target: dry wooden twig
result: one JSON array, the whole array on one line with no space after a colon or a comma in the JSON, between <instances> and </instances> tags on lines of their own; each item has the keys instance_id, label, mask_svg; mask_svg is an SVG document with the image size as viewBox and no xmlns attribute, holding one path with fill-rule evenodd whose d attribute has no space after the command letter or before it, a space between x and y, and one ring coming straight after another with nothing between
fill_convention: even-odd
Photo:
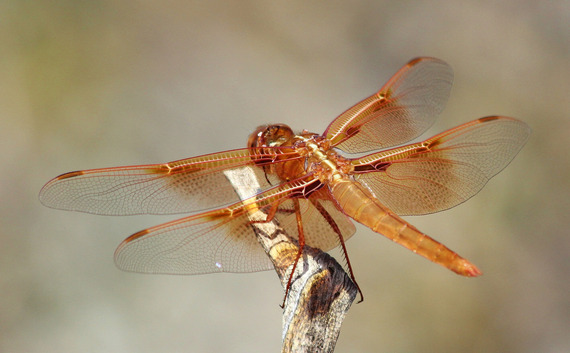
<instances>
[{"instance_id":1,"label":"dry wooden twig","mask_svg":"<svg viewBox=\"0 0 570 353\"><path fill-rule=\"evenodd\" d=\"M342 322L357 294L357 289L348 275L337 261L325 252L305 245L303 252L292 278L283 313L282 352L333 352L339 335ZM291 272L299 249L298 242L287 234L277 221L259 222L266 219L266 214L253 207L248 215L259 242L271 260L284 288L287 287ZM225 171L226 176L242 200L261 189L253 171L248 167Z\"/></svg>"}]
</instances>

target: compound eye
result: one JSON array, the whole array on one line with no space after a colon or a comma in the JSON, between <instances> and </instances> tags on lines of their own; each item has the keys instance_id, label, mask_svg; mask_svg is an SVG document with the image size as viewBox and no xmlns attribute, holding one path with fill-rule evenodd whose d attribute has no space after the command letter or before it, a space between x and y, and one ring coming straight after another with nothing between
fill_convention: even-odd
<instances>
[{"instance_id":1,"label":"compound eye","mask_svg":"<svg viewBox=\"0 0 570 353\"><path fill-rule=\"evenodd\" d=\"M286 143L291 140L294 136L293 132L289 126L282 124L276 124L278 125L273 125L269 127L267 132L266 141L269 146L280 146Z\"/></svg>"},{"instance_id":2,"label":"compound eye","mask_svg":"<svg viewBox=\"0 0 570 353\"><path fill-rule=\"evenodd\" d=\"M278 136L269 143L269 146L273 147L282 145L288 141L288 140L289 139L282 135Z\"/></svg>"},{"instance_id":3,"label":"compound eye","mask_svg":"<svg viewBox=\"0 0 570 353\"><path fill-rule=\"evenodd\" d=\"M249 137L248 142L248 148L271 147L280 146L287 143L289 141L294 137L294 133L287 125L281 124L277 124L273 125L259 126Z\"/></svg>"}]
</instances>

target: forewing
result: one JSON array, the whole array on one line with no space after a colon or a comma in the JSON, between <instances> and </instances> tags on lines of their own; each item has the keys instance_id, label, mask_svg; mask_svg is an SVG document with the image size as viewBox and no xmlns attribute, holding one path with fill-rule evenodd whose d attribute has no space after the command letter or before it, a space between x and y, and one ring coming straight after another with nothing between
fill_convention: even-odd
<instances>
[{"instance_id":1,"label":"forewing","mask_svg":"<svg viewBox=\"0 0 570 353\"><path fill-rule=\"evenodd\" d=\"M355 179L368 187L378 199L396 213L402 215L419 215L441 211L456 206L476 194L486 183L489 179L505 168L527 141L530 131L529 127L523 122L512 118L493 116L476 120L446 131L425 141L369 155L352 161L354 167Z\"/></svg>"},{"instance_id":2,"label":"forewing","mask_svg":"<svg viewBox=\"0 0 570 353\"><path fill-rule=\"evenodd\" d=\"M263 155L252 155L250 149L238 149L195 157L163 164L96 169L67 173L53 179L44 186L40 193L40 201L45 205L53 208L105 215L166 214L187 213L227 205L240 200L223 173L227 170L248 166L254 171L262 187L261 192L279 183L278 179L266 172L265 166L275 163L281 163L300 157L281 148L264 148ZM263 162L256 164L253 159L263 158ZM280 161L274 161L279 156Z\"/></svg>"},{"instance_id":3,"label":"forewing","mask_svg":"<svg viewBox=\"0 0 570 353\"><path fill-rule=\"evenodd\" d=\"M419 136L429 128L443 109L448 99L453 79L453 73L451 67L439 59L425 57L414 59L402 68L375 94L363 100L343 113L332 122L325 131L325 137L331 141L333 146L349 153L357 153L371 151L402 144Z\"/></svg>"}]
</instances>

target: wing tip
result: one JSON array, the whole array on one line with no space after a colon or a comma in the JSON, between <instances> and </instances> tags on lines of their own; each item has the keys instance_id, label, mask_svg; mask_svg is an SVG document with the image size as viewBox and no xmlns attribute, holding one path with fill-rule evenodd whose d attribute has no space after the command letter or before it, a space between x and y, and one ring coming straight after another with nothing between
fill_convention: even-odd
<instances>
[{"instance_id":1,"label":"wing tip","mask_svg":"<svg viewBox=\"0 0 570 353\"><path fill-rule=\"evenodd\" d=\"M80 176L85 174L85 171L72 171L74 172L70 172L62 174L53 179L55 180L61 180L74 177Z\"/></svg>"}]
</instances>

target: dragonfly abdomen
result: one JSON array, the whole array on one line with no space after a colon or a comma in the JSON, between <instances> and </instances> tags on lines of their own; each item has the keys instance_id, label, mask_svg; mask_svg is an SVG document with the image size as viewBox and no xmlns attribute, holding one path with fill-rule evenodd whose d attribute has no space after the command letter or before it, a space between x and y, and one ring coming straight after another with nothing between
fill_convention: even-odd
<instances>
[{"instance_id":1,"label":"dragonfly abdomen","mask_svg":"<svg viewBox=\"0 0 570 353\"><path fill-rule=\"evenodd\" d=\"M343 179L336 182L331 188L333 194L346 214L360 223L433 262L437 263L461 275L470 277L477 276L481 274L477 267L448 248L419 230L404 220L380 203L370 191L360 184L349 179Z\"/></svg>"}]
</instances>

